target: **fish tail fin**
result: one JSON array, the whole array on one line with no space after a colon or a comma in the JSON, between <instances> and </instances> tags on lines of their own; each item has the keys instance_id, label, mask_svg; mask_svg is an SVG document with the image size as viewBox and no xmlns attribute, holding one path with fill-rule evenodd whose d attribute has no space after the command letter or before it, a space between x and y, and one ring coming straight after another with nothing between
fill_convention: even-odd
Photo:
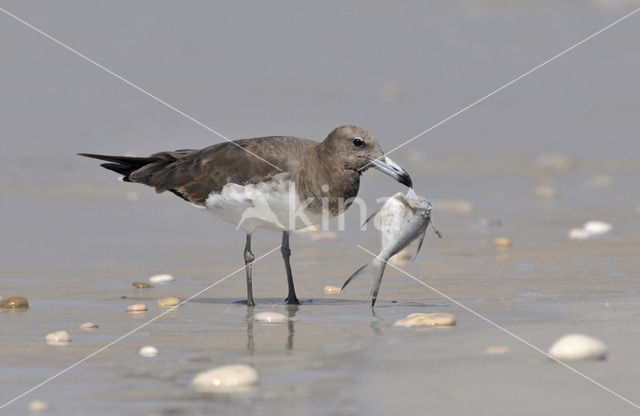
<instances>
[{"instance_id":1,"label":"fish tail fin","mask_svg":"<svg viewBox=\"0 0 640 416\"><path fill-rule=\"evenodd\" d=\"M361 276L371 276L373 280L372 288L371 292L372 296L372 307L374 303L377 296L386 264L380 257L376 257L353 273L344 283L341 290L342 290L354 279Z\"/></svg>"},{"instance_id":2,"label":"fish tail fin","mask_svg":"<svg viewBox=\"0 0 640 416\"><path fill-rule=\"evenodd\" d=\"M361 267L348 278L344 283L341 289L341 291L344 291L345 287L355 278L359 276L367 266L369 266L370 263L368 263Z\"/></svg>"},{"instance_id":3,"label":"fish tail fin","mask_svg":"<svg viewBox=\"0 0 640 416\"><path fill-rule=\"evenodd\" d=\"M377 257L371 261L373 277L371 291L371 299L372 297L371 305L372 309L374 307L381 284L382 279L385 268L387 263L378 257Z\"/></svg>"}]
</instances>

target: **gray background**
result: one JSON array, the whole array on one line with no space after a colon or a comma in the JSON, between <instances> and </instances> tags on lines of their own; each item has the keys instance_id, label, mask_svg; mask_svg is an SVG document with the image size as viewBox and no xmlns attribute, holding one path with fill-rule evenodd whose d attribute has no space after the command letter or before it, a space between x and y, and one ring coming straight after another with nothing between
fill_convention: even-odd
<instances>
[{"instance_id":1,"label":"gray background","mask_svg":"<svg viewBox=\"0 0 640 416\"><path fill-rule=\"evenodd\" d=\"M375 134L385 150L398 145L639 6L638 1L468 1L389 2L23 1L2 1L0 6L232 139L281 134L322 140L338 124L356 124ZM391 155L412 174L417 191L435 201L434 219L446 238L439 243L429 236L422 255L409 269L543 348L564 332L579 330L602 336L615 352L610 362L579 367L622 394L637 397L640 334L637 330L638 220L633 208L640 203L638 153L640 15L634 16ZM2 403L141 323L123 315L132 282L165 271L180 277L172 289L159 289L150 297L175 295L184 298L242 266L243 235L228 224L212 220L171 195L116 181L116 177L75 152L144 155L163 150L204 147L223 140L9 17L0 12L0 295L24 294L33 306L27 314L0 314L3 380ZM453 306L398 273L389 270L375 316L367 306L367 282L357 282L344 303L315 303L300 310L293 353L280 347L290 333L264 330L255 356L244 350L248 335L245 308L232 303L244 296L244 282L238 275L196 303L38 391L8 410L20 413L31 398L46 398L60 414L139 414L265 413L372 414L379 412L510 414L607 411L622 415L633 408L502 334L460 309L445 309L459 315L459 327L447 334L396 332L390 323L412 312ZM324 284L339 285L350 272L370 258L353 244L377 250L378 235L358 231L358 213L349 213L347 232L330 244L293 237L293 265L301 298L321 298ZM263 381L257 394L230 400L193 395L187 384L196 371L232 361L249 362L260 370ZM256 302L278 309L286 288L278 254L256 266ZM613 222L616 232L609 237L578 246L567 243L567 230L592 218ZM89 319L106 325L89 340L75 332L70 349L53 350L42 342L45 332L75 327ZM360 193L368 203L402 189L378 172L366 173ZM476 209L469 215L438 210L438 200L469 200ZM514 353L503 360L478 357L484 347L498 343L510 345ZM279 244L278 234L257 232L254 251L257 257ZM136 349L149 342L161 347L160 361L140 363ZM532 194L536 185L552 185L560 194L555 201L537 201ZM515 241L513 252L494 253L490 239L507 235ZM499 229L486 228L487 220L503 223Z\"/></svg>"}]
</instances>

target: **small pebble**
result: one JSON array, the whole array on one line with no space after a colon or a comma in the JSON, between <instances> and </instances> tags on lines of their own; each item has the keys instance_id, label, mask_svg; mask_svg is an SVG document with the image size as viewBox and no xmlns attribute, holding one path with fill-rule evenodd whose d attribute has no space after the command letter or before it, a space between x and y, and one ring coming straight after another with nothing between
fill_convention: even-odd
<instances>
[{"instance_id":1,"label":"small pebble","mask_svg":"<svg viewBox=\"0 0 640 416\"><path fill-rule=\"evenodd\" d=\"M266 312L261 312L254 315L254 319L257 321L275 323L285 322L288 321L288 317L282 314L277 312L268 311Z\"/></svg>"},{"instance_id":2,"label":"small pebble","mask_svg":"<svg viewBox=\"0 0 640 416\"><path fill-rule=\"evenodd\" d=\"M508 346L498 345L494 346L491 346L487 347L484 351L485 354L503 354L509 351L510 350Z\"/></svg>"},{"instance_id":3,"label":"small pebble","mask_svg":"<svg viewBox=\"0 0 640 416\"><path fill-rule=\"evenodd\" d=\"M555 189L549 186L548 186L540 185L542 186L537 186L534 191L535 196L540 199L548 200L552 200L557 198L557 193Z\"/></svg>"},{"instance_id":4,"label":"small pebble","mask_svg":"<svg viewBox=\"0 0 640 416\"><path fill-rule=\"evenodd\" d=\"M147 306L144 304L134 304L132 305L131 305L126 308L126 312L133 313L142 312L147 311Z\"/></svg>"},{"instance_id":5,"label":"small pebble","mask_svg":"<svg viewBox=\"0 0 640 416\"><path fill-rule=\"evenodd\" d=\"M611 176L607 175L597 175L590 179L587 183L589 186L596 187L604 187L609 186L613 182L613 178Z\"/></svg>"},{"instance_id":6,"label":"small pebble","mask_svg":"<svg viewBox=\"0 0 640 416\"><path fill-rule=\"evenodd\" d=\"M8 309L24 309L29 308L29 305L27 299L22 297L10 297L0 302L0 307Z\"/></svg>"},{"instance_id":7,"label":"small pebble","mask_svg":"<svg viewBox=\"0 0 640 416\"><path fill-rule=\"evenodd\" d=\"M392 325L395 326L410 327L415 326L453 326L456 324L455 315L448 313L413 313L404 318L397 321Z\"/></svg>"},{"instance_id":8,"label":"small pebble","mask_svg":"<svg viewBox=\"0 0 640 416\"><path fill-rule=\"evenodd\" d=\"M155 275L149 278L149 281L153 283L157 283L162 284L171 282L175 280L175 279L172 275L166 274L158 274L160 275Z\"/></svg>"},{"instance_id":9,"label":"small pebble","mask_svg":"<svg viewBox=\"0 0 640 416\"><path fill-rule=\"evenodd\" d=\"M579 240L587 239L590 237L590 233L587 231L581 228L574 228L570 230L569 229L568 235L570 239L574 239Z\"/></svg>"},{"instance_id":10,"label":"small pebble","mask_svg":"<svg viewBox=\"0 0 640 416\"><path fill-rule=\"evenodd\" d=\"M144 357L156 357L158 354L158 349L152 346L144 346L139 350L139 354Z\"/></svg>"},{"instance_id":11,"label":"small pebble","mask_svg":"<svg viewBox=\"0 0 640 416\"><path fill-rule=\"evenodd\" d=\"M507 238L502 237L500 238L494 238L493 243L494 247L501 248L509 248L513 245L512 244L511 240Z\"/></svg>"},{"instance_id":12,"label":"small pebble","mask_svg":"<svg viewBox=\"0 0 640 416\"><path fill-rule=\"evenodd\" d=\"M433 209L437 211L445 211L459 213L472 213L474 209L472 202L461 200L445 200L443 201L434 202Z\"/></svg>"},{"instance_id":13,"label":"small pebble","mask_svg":"<svg viewBox=\"0 0 640 416\"><path fill-rule=\"evenodd\" d=\"M247 365L239 364L217 367L197 374L192 381L192 385L196 390L204 392L223 392L228 393L247 390L258 382L258 373L254 368Z\"/></svg>"},{"instance_id":14,"label":"small pebble","mask_svg":"<svg viewBox=\"0 0 640 416\"><path fill-rule=\"evenodd\" d=\"M559 171L566 170L572 167L573 163L569 157L559 154L546 154L538 157L535 161L535 165L539 168L546 170L554 170Z\"/></svg>"},{"instance_id":15,"label":"small pebble","mask_svg":"<svg viewBox=\"0 0 640 416\"><path fill-rule=\"evenodd\" d=\"M605 222L599 221L588 221L583 225L583 229L591 235L601 235L611 231L614 227L610 224Z\"/></svg>"},{"instance_id":16,"label":"small pebble","mask_svg":"<svg viewBox=\"0 0 640 416\"><path fill-rule=\"evenodd\" d=\"M44 412L50 410L50 406L47 402L39 400L35 400L29 403L29 411L32 412Z\"/></svg>"},{"instance_id":17,"label":"small pebble","mask_svg":"<svg viewBox=\"0 0 640 416\"><path fill-rule=\"evenodd\" d=\"M133 287L141 289L152 288L153 286L147 283L139 282L133 282L132 285Z\"/></svg>"},{"instance_id":18,"label":"small pebble","mask_svg":"<svg viewBox=\"0 0 640 416\"><path fill-rule=\"evenodd\" d=\"M312 233L310 236L311 240L314 241L322 242L329 241L334 241L338 239L338 234L334 232L328 231L326 232L320 232Z\"/></svg>"},{"instance_id":19,"label":"small pebble","mask_svg":"<svg viewBox=\"0 0 640 416\"><path fill-rule=\"evenodd\" d=\"M46 335L45 342L50 345L67 345L71 340L69 335L67 331L61 330L63 331L57 331Z\"/></svg>"},{"instance_id":20,"label":"small pebble","mask_svg":"<svg viewBox=\"0 0 640 416\"><path fill-rule=\"evenodd\" d=\"M553 343L549 349L548 353L555 359L563 361L586 360L604 360L607 355L607 348L603 342L595 338L586 335L578 334L570 334L562 337Z\"/></svg>"},{"instance_id":21,"label":"small pebble","mask_svg":"<svg viewBox=\"0 0 640 416\"><path fill-rule=\"evenodd\" d=\"M408 250L404 249L399 252L390 258L389 258L388 262L396 266L401 266L407 264L411 259L411 254Z\"/></svg>"},{"instance_id":22,"label":"small pebble","mask_svg":"<svg viewBox=\"0 0 640 416\"><path fill-rule=\"evenodd\" d=\"M327 294L337 294L341 293L341 288L334 286L328 285L324 287L324 293Z\"/></svg>"},{"instance_id":23,"label":"small pebble","mask_svg":"<svg viewBox=\"0 0 640 416\"><path fill-rule=\"evenodd\" d=\"M158 306L163 307L173 307L179 305L181 301L180 300L179 298L171 297L170 298L166 298L158 300Z\"/></svg>"},{"instance_id":24,"label":"small pebble","mask_svg":"<svg viewBox=\"0 0 640 416\"><path fill-rule=\"evenodd\" d=\"M98 328L98 325L92 322L85 322L87 323L83 323L79 328L86 331L90 331L94 330Z\"/></svg>"}]
</instances>

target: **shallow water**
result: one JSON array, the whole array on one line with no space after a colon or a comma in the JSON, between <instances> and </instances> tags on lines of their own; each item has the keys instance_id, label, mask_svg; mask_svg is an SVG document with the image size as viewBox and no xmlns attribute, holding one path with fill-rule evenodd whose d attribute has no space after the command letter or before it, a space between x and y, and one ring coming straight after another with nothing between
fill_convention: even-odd
<instances>
[{"instance_id":1,"label":"shallow water","mask_svg":"<svg viewBox=\"0 0 640 416\"><path fill-rule=\"evenodd\" d=\"M31 399L50 402L53 414L384 414L395 413L486 414L631 413L634 408L453 302L394 269L387 270L375 310L370 310L367 281L356 281L342 295L324 295L324 285L339 285L371 257L355 245L378 251L376 230L359 231L360 213L352 207L336 242L313 242L305 233L292 236L293 266L300 308L285 308L286 279L278 250L258 262L254 269L255 312L274 310L293 317L287 325L253 322L243 300L246 288L241 271L0 411L24 415ZM564 333L581 332L603 339L611 353L605 362L576 363L573 367L632 401L638 402L640 258L637 254L640 238L637 120L638 20L635 16L394 153L392 157L412 174L417 191L434 202L433 219L445 238L428 233L418 260L402 268L417 278L543 350ZM339 123L355 123L372 131L389 150L638 6L636 2L589 3L416 3L397 6L363 3L294 6L277 3L217 7L198 2L180 5L56 3L5 2L3 6L232 138L286 133L320 139ZM156 306L157 299L173 296L185 299L242 267L243 234L170 196L118 181L95 163L72 155L82 151L143 154L166 149L205 146L222 140L1 14L0 43L5 54L0 112L3 139L0 157L0 205L3 215L0 233L0 296L26 296L31 306L27 312L0 311L0 401L1 405L167 310ZM255 365L261 383L247 394L210 395L193 392L188 383L198 371L235 362ZM409 313L438 311L456 314L457 327L419 330L391 326ZM361 195L373 211L376 198L400 191L399 185L375 171L364 174ZM568 240L567 231L593 219L613 223L613 232L587 241ZM256 258L279 245L279 234L260 230L253 239ZM157 273L173 273L176 282L141 291L130 286ZM71 334L71 345L56 348L43 343L46 333L65 329ZM471 214L439 210L450 199L473 203ZM533 194L539 184L555 188L558 198L544 201ZM142 302L150 307L144 314L125 314L126 305ZM144 358L137 354L143 344L158 347L158 358ZM492 247L494 237L509 237L514 247L505 250ZM505 355L485 355L482 351L497 344L511 348ZM90 333L76 328L88 320L100 326Z\"/></svg>"}]
</instances>

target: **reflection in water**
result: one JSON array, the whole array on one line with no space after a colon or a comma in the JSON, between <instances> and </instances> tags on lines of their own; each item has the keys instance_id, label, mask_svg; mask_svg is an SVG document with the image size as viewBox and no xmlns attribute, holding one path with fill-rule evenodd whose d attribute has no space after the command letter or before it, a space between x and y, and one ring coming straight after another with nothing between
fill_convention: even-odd
<instances>
[{"instance_id":1,"label":"reflection in water","mask_svg":"<svg viewBox=\"0 0 640 416\"><path fill-rule=\"evenodd\" d=\"M286 309L287 309L289 319L287 323L288 327L288 337L286 346L286 350L290 353L293 349L294 327L295 315L299 309L299 305L287 305Z\"/></svg>"},{"instance_id":2,"label":"reflection in water","mask_svg":"<svg viewBox=\"0 0 640 416\"><path fill-rule=\"evenodd\" d=\"M293 345L295 329L294 330L295 316L299 309L299 305L287 305L286 308L288 315L287 328L288 330L286 346L286 351L291 352L293 349ZM246 319L247 323L247 349L250 355L255 355L255 345L253 329L254 325L254 307L250 305L247 309L247 315Z\"/></svg>"},{"instance_id":3,"label":"reflection in water","mask_svg":"<svg viewBox=\"0 0 640 416\"><path fill-rule=\"evenodd\" d=\"M255 350L255 346L253 332L253 317L255 306L248 306L247 309L247 348L250 355L254 355Z\"/></svg>"},{"instance_id":4,"label":"reflection in water","mask_svg":"<svg viewBox=\"0 0 640 416\"><path fill-rule=\"evenodd\" d=\"M373 331L374 335L378 336L382 335L382 331L380 327L380 323L385 319L382 318L377 316L374 308L371 308L372 318L373 318L371 322L370 326Z\"/></svg>"}]
</instances>

